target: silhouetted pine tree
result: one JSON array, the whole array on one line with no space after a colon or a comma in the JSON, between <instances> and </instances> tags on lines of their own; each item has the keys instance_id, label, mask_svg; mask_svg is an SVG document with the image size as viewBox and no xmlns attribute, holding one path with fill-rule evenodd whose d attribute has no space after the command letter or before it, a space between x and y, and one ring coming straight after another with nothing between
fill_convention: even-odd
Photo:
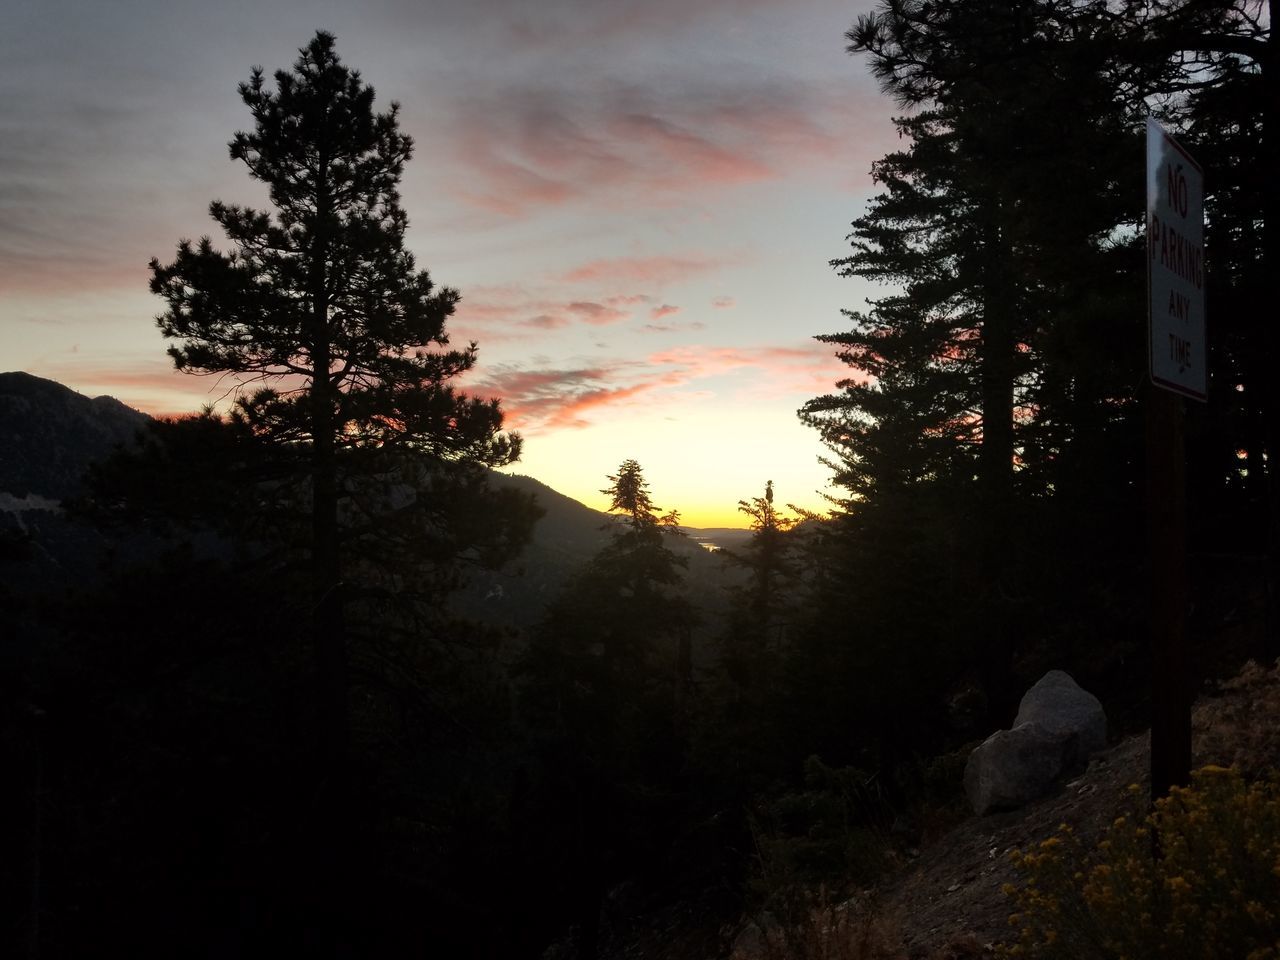
<instances>
[{"instance_id":1,"label":"silhouetted pine tree","mask_svg":"<svg viewBox=\"0 0 1280 960\"><path fill-rule=\"evenodd\" d=\"M413 142L399 130L397 104L384 114L373 112L374 90L337 58L332 35L319 31L290 71L278 71L272 92L260 67L239 90L254 119L254 131L235 135L229 153L269 188L272 213L215 201L209 211L234 246L230 254L217 251L209 238L179 244L177 259L166 267L152 260L152 290L169 304L158 320L163 335L179 343L168 350L179 371L233 374L243 385L265 385L237 398L237 411L261 437L308 450L312 511L311 543L317 654L329 692L331 736L341 737L345 675L343 641L343 539L338 518L348 451L411 448L439 457L496 465L511 462L519 453L519 438L501 433L498 404L457 395L447 382L473 366L476 346L449 351L445 323L459 297L454 290L436 287L403 245L407 223L396 188Z\"/></svg>"},{"instance_id":2,"label":"silhouetted pine tree","mask_svg":"<svg viewBox=\"0 0 1280 960\"><path fill-rule=\"evenodd\" d=\"M404 245L408 221L397 190L414 144L399 128L398 106L375 113L373 88L339 59L332 34L318 31L289 71L278 71L272 89L260 67L239 88L254 125L231 140L229 154L269 189L269 211L214 201L209 211L232 245L229 253L217 250L210 239L180 243L172 264L152 260L151 290L168 304L158 323L177 369L199 374L228 374L239 387L232 417L281 460L293 460L297 472L277 482L310 516L298 539L308 558L313 646L320 689L324 808L335 832L333 877L345 885L351 878L342 834L348 814L351 665L346 622L351 601L383 606L405 594L432 600L456 574L456 561L478 541L516 546L531 517L511 523L485 493L482 467L509 464L519 455L519 437L502 433L499 404L462 396L449 383L475 364L476 344L452 350L445 328L459 295L450 288L437 288ZM400 609L383 622L412 632L418 612ZM415 537L423 565L408 565L396 547ZM482 536L458 536L457 523ZM464 515L457 510L460 499L473 507ZM432 586L424 570L443 579Z\"/></svg>"},{"instance_id":3,"label":"silhouetted pine tree","mask_svg":"<svg viewBox=\"0 0 1280 960\"><path fill-rule=\"evenodd\" d=\"M784 756L781 725L783 704L782 667L800 605L801 570L794 530L797 520L776 508L772 481L767 482L762 496L739 501L738 510L751 518L752 537L743 548L717 552L744 573L741 582L730 589L730 607L719 632L717 661L701 700L694 769L704 782L704 790L727 811L730 821L741 809L750 793L786 772L790 758Z\"/></svg>"},{"instance_id":4,"label":"silhouetted pine tree","mask_svg":"<svg viewBox=\"0 0 1280 960\"><path fill-rule=\"evenodd\" d=\"M1009 673L1035 597L1023 553L1039 547L1030 532L1043 526L1042 503L1073 489L1129 502L1135 488L1134 389L1140 356L1142 274L1130 212L1141 178L1137 118L1110 82L1108 52L1092 20L1068 18L1052 3L974 1L931 4L894 1L861 18L849 35L851 52L867 54L886 91L919 110L895 122L908 145L877 163L873 175L886 189L853 226L854 254L833 264L846 273L890 284L896 291L871 303L867 313L850 313L853 330L820 338L836 345L853 372L837 393L811 401L802 411L836 454L836 480L851 492L841 507L854 515L854 535L892 536L928 503L937 505L933 550L964 550L938 572L956 587L961 606L938 610L938 623L982 658L994 721L1004 722L1018 691Z\"/></svg>"},{"instance_id":5,"label":"silhouetted pine tree","mask_svg":"<svg viewBox=\"0 0 1280 960\"><path fill-rule=\"evenodd\" d=\"M616 514L612 538L550 605L544 618L534 631L521 667L521 717L531 730L541 760L528 806L540 820L528 826L559 852L561 869L555 875L576 926L579 957L595 957L603 895L610 885L655 863L671 840L682 805L691 670L690 635L694 617L689 603L679 590L686 561L667 546L666 537L679 534L676 511L663 515L654 504L639 463L627 459L609 479L610 511Z\"/></svg>"}]
</instances>

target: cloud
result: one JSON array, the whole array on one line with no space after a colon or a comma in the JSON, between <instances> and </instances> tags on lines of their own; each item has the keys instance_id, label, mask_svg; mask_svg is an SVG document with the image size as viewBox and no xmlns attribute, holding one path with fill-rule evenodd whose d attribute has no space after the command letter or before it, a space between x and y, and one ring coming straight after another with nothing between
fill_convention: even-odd
<instances>
[{"instance_id":1,"label":"cloud","mask_svg":"<svg viewBox=\"0 0 1280 960\"><path fill-rule=\"evenodd\" d=\"M615 139L653 153L655 160L667 162L666 170L653 177L657 185L677 190L688 185L733 185L772 179L778 174L763 158L695 132L691 124L687 126L655 114L631 113L614 119L608 128Z\"/></svg>"},{"instance_id":2,"label":"cloud","mask_svg":"<svg viewBox=\"0 0 1280 960\"><path fill-rule=\"evenodd\" d=\"M652 308L650 312L650 318L655 321L670 316L680 313L680 307L668 304L661 304L663 305Z\"/></svg>"},{"instance_id":3,"label":"cloud","mask_svg":"<svg viewBox=\"0 0 1280 960\"><path fill-rule=\"evenodd\" d=\"M569 283L624 283L649 285L660 287L703 273L713 271L729 263L726 259L703 256L681 256L658 255L599 259L582 264L560 275L557 279Z\"/></svg>"},{"instance_id":4,"label":"cloud","mask_svg":"<svg viewBox=\"0 0 1280 960\"><path fill-rule=\"evenodd\" d=\"M661 323L648 323L639 328L642 333L670 333L686 331L697 331L705 329L706 325L700 321L690 321L692 322L667 324Z\"/></svg>"},{"instance_id":5,"label":"cloud","mask_svg":"<svg viewBox=\"0 0 1280 960\"><path fill-rule=\"evenodd\" d=\"M849 369L836 358L830 346L812 340L794 346L774 345L751 347L682 346L650 354L647 361L650 365L674 370L689 380L722 377L751 369L759 374L750 389L753 397L795 395L810 396L829 391L836 380L849 375Z\"/></svg>"},{"instance_id":6,"label":"cloud","mask_svg":"<svg viewBox=\"0 0 1280 960\"><path fill-rule=\"evenodd\" d=\"M528 18L529 5L515 0L501 0L507 7L506 28L514 42L532 48L558 48L577 52L583 43L597 44L614 40L632 43L649 35L668 39L685 33L701 21L711 21L728 16L738 20L757 9L795 9L787 0L700 0L696 4L683 0L648 0L643 4L625 0L600 0L587 4L562 0L539 3L537 20Z\"/></svg>"},{"instance_id":7,"label":"cloud","mask_svg":"<svg viewBox=\"0 0 1280 960\"><path fill-rule=\"evenodd\" d=\"M712 299L712 306L717 309L725 309L734 307L736 303L735 299L730 296L720 296Z\"/></svg>"},{"instance_id":8,"label":"cloud","mask_svg":"<svg viewBox=\"0 0 1280 960\"><path fill-rule=\"evenodd\" d=\"M629 318L631 312L596 302L582 301L575 301L568 304L567 309L571 313L589 324L598 326L612 324Z\"/></svg>"},{"instance_id":9,"label":"cloud","mask_svg":"<svg viewBox=\"0 0 1280 960\"><path fill-rule=\"evenodd\" d=\"M586 414L595 409L623 404L662 385L662 379L614 384L624 374L623 365L568 369L523 370L513 367L498 368L484 381L469 389L474 394L502 399L508 420L513 427L542 429L579 428L589 425Z\"/></svg>"},{"instance_id":10,"label":"cloud","mask_svg":"<svg viewBox=\"0 0 1280 960\"><path fill-rule=\"evenodd\" d=\"M511 365L489 369L485 377L466 388L477 395L502 399L511 427L534 431L590 426L592 416L607 408L626 407L643 398L646 404L673 403L689 396L748 392L752 398L770 397L792 402L831 390L835 381L849 372L828 346L814 342L787 346L737 347L694 345L650 353L643 362L619 360L605 361L586 366L527 368ZM719 383L715 380L746 370L753 371L748 385Z\"/></svg>"},{"instance_id":11,"label":"cloud","mask_svg":"<svg viewBox=\"0 0 1280 960\"><path fill-rule=\"evenodd\" d=\"M520 320L520 325L543 330L557 329L569 325L571 321L563 315L547 314L543 313Z\"/></svg>"},{"instance_id":12,"label":"cloud","mask_svg":"<svg viewBox=\"0 0 1280 960\"><path fill-rule=\"evenodd\" d=\"M534 290L518 285L479 288L474 296L463 300L459 306L451 325L452 332L458 336L483 342L501 342L529 336L529 330L544 331L560 330L579 325L600 327L624 322L632 317L634 307L651 302L653 298L646 294L632 294L603 297L597 300L558 298L549 295L550 291Z\"/></svg>"},{"instance_id":13,"label":"cloud","mask_svg":"<svg viewBox=\"0 0 1280 960\"><path fill-rule=\"evenodd\" d=\"M471 205L505 217L522 218L544 208L584 203L616 210L704 202L706 191L790 178L822 168L831 182L839 182L851 165L864 172L883 151L880 134L891 137L885 102L869 91L831 90L819 84L777 75L735 80L690 75L679 78L654 77L641 84L606 81L590 86L527 82L460 97L453 105L451 125L457 132L451 144L452 192Z\"/></svg>"}]
</instances>

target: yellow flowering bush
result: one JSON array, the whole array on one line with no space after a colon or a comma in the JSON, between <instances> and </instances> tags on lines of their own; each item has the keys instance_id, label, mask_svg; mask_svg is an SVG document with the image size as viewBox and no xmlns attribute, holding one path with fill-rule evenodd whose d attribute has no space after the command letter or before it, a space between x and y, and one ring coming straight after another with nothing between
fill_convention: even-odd
<instances>
[{"instance_id":1,"label":"yellow flowering bush","mask_svg":"<svg viewBox=\"0 0 1280 960\"><path fill-rule=\"evenodd\" d=\"M1023 882L1005 887L1015 906L1009 922L1017 929L1014 942L1002 949L1005 957L1126 960L1280 960L1280 785L1273 779L1248 783L1234 768L1206 767L1194 774L1191 787L1176 788L1149 813L1118 817L1094 850L1088 850L1067 825L1033 849L1012 854ZM1143 799L1136 786L1130 787L1135 812L1141 810Z\"/></svg>"}]
</instances>

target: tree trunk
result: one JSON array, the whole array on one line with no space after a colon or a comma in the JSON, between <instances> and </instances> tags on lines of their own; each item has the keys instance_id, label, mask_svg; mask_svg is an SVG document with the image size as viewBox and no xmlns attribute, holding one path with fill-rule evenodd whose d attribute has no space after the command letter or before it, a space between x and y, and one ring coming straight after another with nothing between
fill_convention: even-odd
<instances>
[{"instance_id":1,"label":"tree trunk","mask_svg":"<svg viewBox=\"0 0 1280 960\"><path fill-rule=\"evenodd\" d=\"M981 523L980 569L983 628L986 634L983 670L990 718L998 727L1007 726L1013 714L1012 661L1006 594L1001 584L1008 560L1014 443L1014 417L1015 293L1011 278L1010 250L1000 219L1003 205L997 200L992 202L992 220L987 229L987 253L980 355L980 382L982 413L982 443L979 456L979 483L978 500Z\"/></svg>"},{"instance_id":2,"label":"tree trunk","mask_svg":"<svg viewBox=\"0 0 1280 960\"><path fill-rule=\"evenodd\" d=\"M1275 375L1276 364L1280 361L1280 329L1274 319L1274 305L1264 302L1252 304L1265 328L1265 354L1270 364L1271 376L1265 378L1264 408L1265 434L1267 451L1268 511L1267 615L1262 652L1264 662L1273 662L1280 654L1280 503L1280 395L1280 378ZM1275 173L1280 163L1280 55L1273 29L1260 64L1263 81L1263 169L1268 171L1262 202L1263 226L1262 245L1263 277L1273 276L1280 265L1280 183Z\"/></svg>"},{"instance_id":3,"label":"tree trunk","mask_svg":"<svg viewBox=\"0 0 1280 960\"><path fill-rule=\"evenodd\" d=\"M319 159L315 237L310 263L312 381L310 387L312 446L312 638L316 665L321 731L315 828L311 832L320 868L315 879L320 910L319 926L329 930L333 956L347 956L351 921L355 846L349 740L348 668L345 635L336 446L338 428L334 388L330 375L333 360L328 298L329 219L332 208L326 176L328 158L322 147Z\"/></svg>"}]
</instances>

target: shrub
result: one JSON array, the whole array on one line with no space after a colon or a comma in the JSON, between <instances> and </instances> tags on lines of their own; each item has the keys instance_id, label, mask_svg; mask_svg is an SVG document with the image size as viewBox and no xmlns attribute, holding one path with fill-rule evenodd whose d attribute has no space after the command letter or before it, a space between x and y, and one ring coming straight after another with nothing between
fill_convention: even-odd
<instances>
[{"instance_id":1,"label":"shrub","mask_svg":"<svg viewBox=\"0 0 1280 960\"><path fill-rule=\"evenodd\" d=\"M740 936L730 954L730 960L906 960L899 925L870 906L853 900L836 903L824 886L794 901L794 910L785 918L776 918L769 914L762 915L748 926L749 936Z\"/></svg>"},{"instance_id":2,"label":"shrub","mask_svg":"<svg viewBox=\"0 0 1280 960\"><path fill-rule=\"evenodd\" d=\"M758 802L748 819L756 852L752 890L767 908L774 909L820 884L851 887L872 883L891 861L888 828L893 813L879 790L877 779L854 767L831 768L814 755L804 763L804 788Z\"/></svg>"},{"instance_id":3,"label":"shrub","mask_svg":"<svg viewBox=\"0 0 1280 960\"><path fill-rule=\"evenodd\" d=\"M1016 906L1010 922L1019 929L1016 943L1003 949L1003 956L1046 958L1099 958L1132 960L1182 958L1273 960L1280 957L1280 785L1273 779L1248 783L1236 770L1210 766L1195 773L1191 787L1176 788L1144 817L1138 787L1130 787L1136 813L1117 818L1093 852L1087 852L1066 824L1032 851L1012 854L1024 883L1005 887Z\"/></svg>"}]
</instances>

